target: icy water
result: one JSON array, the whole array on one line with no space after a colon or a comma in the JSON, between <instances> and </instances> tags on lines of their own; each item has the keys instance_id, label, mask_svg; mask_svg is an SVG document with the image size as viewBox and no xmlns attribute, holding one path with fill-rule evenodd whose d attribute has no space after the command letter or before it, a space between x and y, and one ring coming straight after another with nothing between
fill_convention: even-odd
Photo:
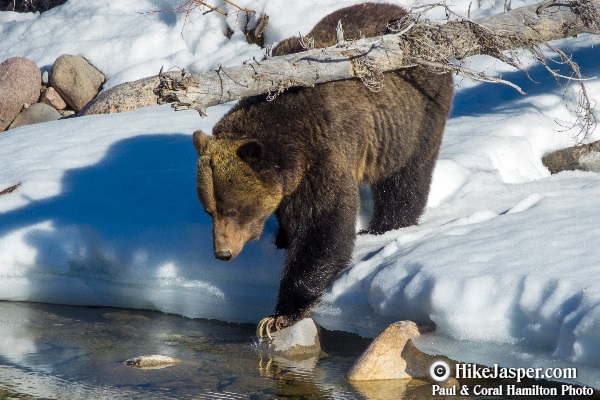
<instances>
[{"instance_id":1,"label":"icy water","mask_svg":"<svg viewBox=\"0 0 600 400\"><path fill-rule=\"evenodd\" d=\"M319 359L294 361L263 355L252 345L255 326L189 319L150 311L64 306L29 303L0 302L0 399L276 399L280 398L293 399L426 399L431 398L431 384L419 381L375 382L354 386L343 377L354 360L371 341L347 333L322 331L322 346L327 355ZM147 354L161 354L182 359L181 363L162 369L141 369L125 365L124 360ZM497 382L482 382L494 386ZM471 395L470 399L484 398Z\"/></svg>"}]
</instances>

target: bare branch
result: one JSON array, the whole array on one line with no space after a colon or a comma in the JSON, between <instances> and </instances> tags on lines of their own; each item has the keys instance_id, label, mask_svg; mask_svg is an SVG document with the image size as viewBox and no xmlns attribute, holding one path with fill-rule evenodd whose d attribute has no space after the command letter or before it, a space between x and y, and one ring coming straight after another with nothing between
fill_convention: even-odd
<instances>
[{"instance_id":1,"label":"bare branch","mask_svg":"<svg viewBox=\"0 0 600 400\"><path fill-rule=\"evenodd\" d=\"M576 81L579 89L576 94L577 100L577 106L575 110L570 110L572 115L575 117L575 122L570 126L563 126L567 131L577 127L578 132L575 136L580 145L595 129L596 125L596 118L593 111L595 103L590 100L584 82L596 78L584 78L581 73L579 66L567 55L563 51L548 43L544 45L554 52L559 58L562 64L567 64L571 71L572 76L566 76L551 68L542 52L538 46L531 46L530 52L550 74L556 78L558 85L561 85L566 93L569 81ZM567 83L561 84L560 79L566 79Z\"/></svg>"},{"instance_id":2,"label":"bare branch","mask_svg":"<svg viewBox=\"0 0 600 400\"><path fill-rule=\"evenodd\" d=\"M193 0L193 2L195 2L201 5L206 7L212 11L214 11L224 16L227 16L227 13L217 8L210 5L203 1L199 0Z\"/></svg>"},{"instance_id":3,"label":"bare branch","mask_svg":"<svg viewBox=\"0 0 600 400\"><path fill-rule=\"evenodd\" d=\"M243 8L229 0L222 0L226 3L229 4L234 7L241 11L248 13L256 13L256 11L249 9Z\"/></svg>"},{"instance_id":4,"label":"bare branch","mask_svg":"<svg viewBox=\"0 0 600 400\"><path fill-rule=\"evenodd\" d=\"M304 50L310 50L314 48L315 46L314 38L312 37L307 36L303 36L299 33L299 37L300 43L301 45Z\"/></svg>"},{"instance_id":5,"label":"bare branch","mask_svg":"<svg viewBox=\"0 0 600 400\"><path fill-rule=\"evenodd\" d=\"M442 69L440 70L450 71L460 75L466 76L470 78L478 81L503 84L509 86L513 88L522 94L527 94L519 86L509 81L504 80L500 78L491 77L481 72L470 69L463 66L453 65L448 65L444 63L439 63L421 59L414 59L415 63L428 67Z\"/></svg>"}]
</instances>

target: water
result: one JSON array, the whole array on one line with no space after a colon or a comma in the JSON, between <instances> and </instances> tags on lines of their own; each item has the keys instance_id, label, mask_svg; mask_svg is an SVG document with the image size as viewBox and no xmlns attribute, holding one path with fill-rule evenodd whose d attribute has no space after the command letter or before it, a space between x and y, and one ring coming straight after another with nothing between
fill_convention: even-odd
<instances>
[{"instance_id":1,"label":"water","mask_svg":"<svg viewBox=\"0 0 600 400\"><path fill-rule=\"evenodd\" d=\"M252 345L255 326L185 318L149 311L65 306L29 303L0 302L0 399L7 399L276 399L280 398L295 399L431 399L431 384L419 380L365 383L354 386L343 377L357 357L371 341L348 333L322 331L321 339L325 357L294 361L262 354ZM147 354L158 354L179 358L182 362L163 369L142 369L124 365L125 360ZM482 382L494 386L495 382Z\"/></svg>"},{"instance_id":2,"label":"water","mask_svg":"<svg viewBox=\"0 0 600 400\"><path fill-rule=\"evenodd\" d=\"M293 361L263 355L252 345L255 326L190 319L148 311L65 306L30 303L0 302L0 395L4 398L41 398L76 399L89 398L183 399L188 398L263 399L302 395L306 398L320 398L334 395L339 398L361 398L361 394L344 379L344 375L353 361L370 342L355 335L323 332L323 347L329 349L329 355L319 360L315 358L302 361ZM168 355L183 360L178 364L167 368L148 370L131 367L122 363L127 359L146 354Z\"/></svg>"}]
</instances>

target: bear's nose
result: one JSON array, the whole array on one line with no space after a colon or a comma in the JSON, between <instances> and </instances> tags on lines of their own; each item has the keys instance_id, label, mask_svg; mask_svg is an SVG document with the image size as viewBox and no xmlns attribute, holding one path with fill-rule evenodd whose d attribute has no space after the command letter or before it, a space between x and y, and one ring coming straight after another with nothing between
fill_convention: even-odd
<instances>
[{"instance_id":1,"label":"bear's nose","mask_svg":"<svg viewBox=\"0 0 600 400\"><path fill-rule=\"evenodd\" d=\"M215 252L215 257L220 260L227 261L231 260L232 256L232 253L228 250L220 251Z\"/></svg>"}]
</instances>

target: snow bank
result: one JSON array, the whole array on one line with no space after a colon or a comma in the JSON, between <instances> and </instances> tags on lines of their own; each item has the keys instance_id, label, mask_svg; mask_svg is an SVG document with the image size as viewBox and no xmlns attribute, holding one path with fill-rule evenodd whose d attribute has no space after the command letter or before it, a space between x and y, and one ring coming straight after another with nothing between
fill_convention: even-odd
<instances>
[{"instance_id":1,"label":"snow bank","mask_svg":"<svg viewBox=\"0 0 600 400\"><path fill-rule=\"evenodd\" d=\"M515 366L578 366L580 382L600 388L600 217L597 200L600 196L600 174L568 171L551 177L540 161L545 152L574 144L576 131L558 132L559 126L573 123L561 90L539 65L530 70L533 81L490 59L473 57L469 66L489 72L496 69L525 89L525 97L508 88L456 79L459 85L433 181L429 203L419 225L377 236L359 236L352 266L338 277L312 315L322 326L373 336L389 323L404 319L437 325L436 335L418 345L466 361ZM21 182L16 191L0 196L0 299L72 304L103 305L154 309L186 316L254 323L273 310L284 253L273 246L276 221L269 219L262 240L248 244L237 259L226 264L212 258L211 220L203 213L195 194L195 155L190 134L198 128L207 132L231 104L209 108L209 117L201 120L194 111L174 113L168 106L157 106L124 114L85 117L23 127L0 134L0 190ZM261 56L264 51L248 44L239 32L228 41L222 32L242 22L232 8L227 19L214 14L191 13L188 20L172 12L148 14L152 10L173 8L178 2L165 0L129 2L69 0L66 4L40 15L0 13L0 60L15 55L30 57L46 68L62 53L83 54L108 75L106 87L155 73L163 66L181 66L196 72ZM327 12L354 2L323 1L318 8L305 2L284 4L256 0L238 3L271 16L266 40L273 42L300 31L305 32ZM600 75L600 51L594 38L585 35L559 44L572 54L587 76ZM497 1L472 10L473 18L500 11L503 2ZM600 81L588 82L590 97L600 100ZM467 2L458 4L458 11L466 12ZM599 133L587 140L600 139Z\"/></svg>"}]
</instances>

